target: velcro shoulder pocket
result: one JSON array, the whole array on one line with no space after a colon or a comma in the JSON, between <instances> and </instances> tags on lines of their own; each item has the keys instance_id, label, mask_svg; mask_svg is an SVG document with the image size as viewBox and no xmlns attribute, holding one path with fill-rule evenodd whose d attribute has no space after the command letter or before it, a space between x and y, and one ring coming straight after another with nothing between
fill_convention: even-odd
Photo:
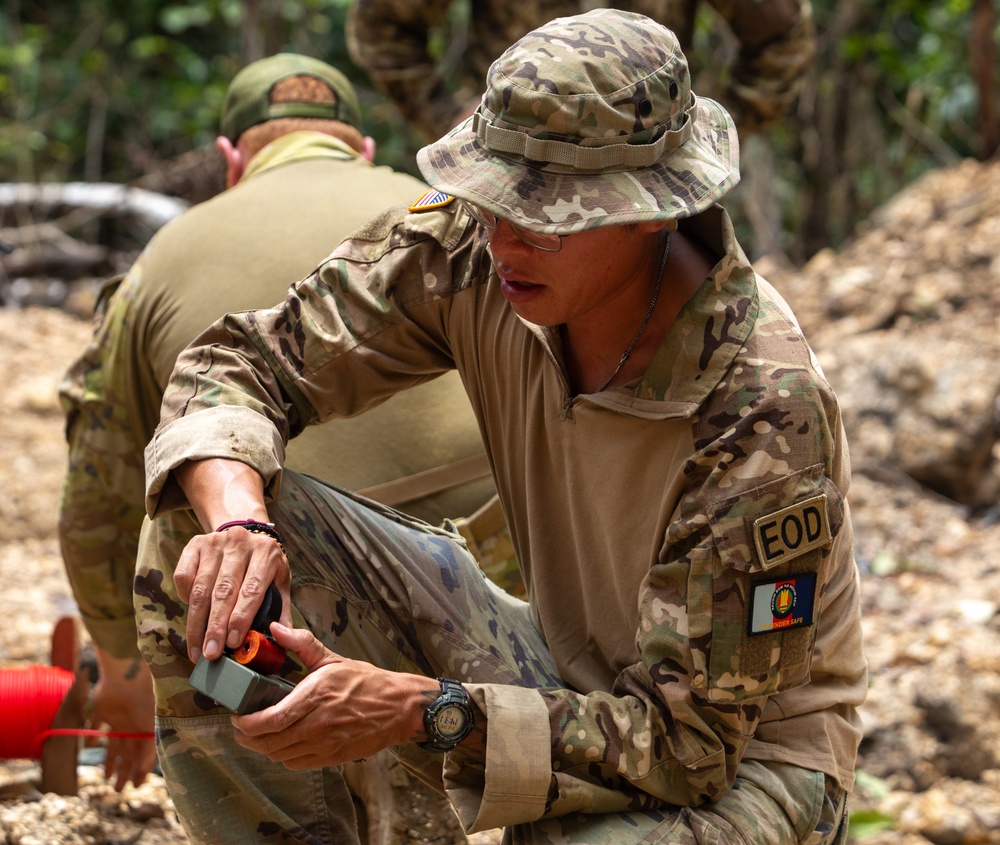
<instances>
[{"instance_id":1,"label":"velcro shoulder pocket","mask_svg":"<svg viewBox=\"0 0 1000 845\"><path fill-rule=\"evenodd\" d=\"M817 627L824 560L845 516L839 491L825 475L820 464L717 503L709 519L718 558L713 579L713 600L711 650L708 661L708 695L715 700L739 700L768 695L807 683Z\"/></svg>"}]
</instances>

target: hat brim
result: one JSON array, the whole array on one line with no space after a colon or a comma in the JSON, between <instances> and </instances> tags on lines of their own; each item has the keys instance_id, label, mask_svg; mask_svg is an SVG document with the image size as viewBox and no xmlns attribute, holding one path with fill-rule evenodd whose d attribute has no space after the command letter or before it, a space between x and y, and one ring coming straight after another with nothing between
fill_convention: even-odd
<instances>
[{"instance_id":1,"label":"hat brim","mask_svg":"<svg viewBox=\"0 0 1000 845\"><path fill-rule=\"evenodd\" d=\"M509 158L483 148L474 130L472 117L442 138L418 151L417 162L422 174L431 187L482 206L498 217L537 232L566 233L607 226L694 216L710 207L739 183L739 144L735 125L726 110L708 98L697 98L691 137L680 147L668 153L652 166L611 172L555 172L543 163Z\"/></svg>"}]
</instances>

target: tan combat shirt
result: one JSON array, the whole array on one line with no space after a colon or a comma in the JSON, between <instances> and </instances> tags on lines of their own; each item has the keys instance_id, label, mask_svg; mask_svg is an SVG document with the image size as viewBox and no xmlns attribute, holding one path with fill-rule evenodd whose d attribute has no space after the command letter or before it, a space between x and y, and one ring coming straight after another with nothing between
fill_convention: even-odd
<instances>
[{"instance_id":1,"label":"tan combat shirt","mask_svg":"<svg viewBox=\"0 0 1000 845\"><path fill-rule=\"evenodd\" d=\"M184 504L170 471L184 461L214 456L241 459L261 472L271 495L278 487L284 440L312 422L357 412L373 401L456 366L478 416L530 595L530 608L565 680L564 689L532 690L489 684L466 684L490 721L485 770L447 756L444 782L468 830L486 829L580 810L593 813L705 802L728 791L741 760L780 761L826 773L850 789L861 730L857 710L866 693L866 664L862 654L858 583L846 497L850 467L837 403L784 301L753 271L736 242L728 216L718 207L680 225L718 256L718 264L681 313L644 377L627 388L573 397L567 389L557 331L523 323L504 300L482 234L457 204L422 214L387 213L346 242L276 310L230 316L202 341L229 344L234 334L255 372L224 349L189 349L181 358L165 397L163 422L147 451L149 513Z\"/></svg>"},{"instance_id":2,"label":"tan combat shirt","mask_svg":"<svg viewBox=\"0 0 1000 845\"><path fill-rule=\"evenodd\" d=\"M92 338L59 386L67 423L69 460L60 503L59 533L64 563L83 620L94 641L114 656L129 657L137 651L132 589L138 539L144 511L144 449L158 421L162 395L178 353L212 322L229 311L266 307L282 300L290 284L306 275L354 228L389 205L412 202L427 189L418 179L373 165L339 140L319 132L292 132L254 155L241 181L232 188L191 209L159 231L120 284L108 286L101 301ZM458 376L454 373L379 409L378 413L338 426L312 430L289 449L288 466L355 490L381 484L483 453L478 427ZM405 508L430 521L469 515L493 494L493 484L487 476L405 504Z\"/></svg>"}]
</instances>

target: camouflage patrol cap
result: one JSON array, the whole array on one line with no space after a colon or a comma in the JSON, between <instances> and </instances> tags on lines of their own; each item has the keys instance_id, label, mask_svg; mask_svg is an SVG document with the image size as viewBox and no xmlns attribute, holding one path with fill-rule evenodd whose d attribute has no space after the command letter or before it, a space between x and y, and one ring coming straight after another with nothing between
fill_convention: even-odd
<instances>
[{"instance_id":1,"label":"camouflage patrol cap","mask_svg":"<svg viewBox=\"0 0 1000 845\"><path fill-rule=\"evenodd\" d=\"M220 126L220 133L235 143L241 133L253 126L276 118L313 118L337 120L360 129L361 116L358 98L354 87L342 73L318 59L292 53L281 53L251 63L238 72L229 86L223 105ZM285 79L302 75L314 77L329 86L335 96L335 102L270 102L270 95L274 86Z\"/></svg>"},{"instance_id":2,"label":"camouflage patrol cap","mask_svg":"<svg viewBox=\"0 0 1000 845\"><path fill-rule=\"evenodd\" d=\"M502 218L535 231L565 233L604 226L694 216L713 204L739 182L739 151L735 125L721 105L692 93L687 61L673 32L645 16L612 9L600 9L577 16L558 18L524 36L491 65L483 99L474 116L417 154L420 171L431 186L479 205Z\"/></svg>"}]
</instances>

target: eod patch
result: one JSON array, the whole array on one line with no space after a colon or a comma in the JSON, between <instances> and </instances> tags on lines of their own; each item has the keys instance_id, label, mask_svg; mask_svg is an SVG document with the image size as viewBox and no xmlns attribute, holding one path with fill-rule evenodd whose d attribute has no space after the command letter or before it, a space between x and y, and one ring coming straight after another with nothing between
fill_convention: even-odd
<instances>
[{"instance_id":1,"label":"eod patch","mask_svg":"<svg viewBox=\"0 0 1000 845\"><path fill-rule=\"evenodd\" d=\"M814 571L789 577L756 583L751 586L748 632L750 636L807 626L813 624L815 592L817 575Z\"/></svg>"},{"instance_id":2,"label":"eod patch","mask_svg":"<svg viewBox=\"0 0 1000 845\"><path fill-rule=\"evenodd\" d=\"M831 533L826 494L821 494L755 520L753 524L753 537L760 564L764 570L787 562L811 550L825 545L831 541Z\"/></svg>"}]
</instances>

